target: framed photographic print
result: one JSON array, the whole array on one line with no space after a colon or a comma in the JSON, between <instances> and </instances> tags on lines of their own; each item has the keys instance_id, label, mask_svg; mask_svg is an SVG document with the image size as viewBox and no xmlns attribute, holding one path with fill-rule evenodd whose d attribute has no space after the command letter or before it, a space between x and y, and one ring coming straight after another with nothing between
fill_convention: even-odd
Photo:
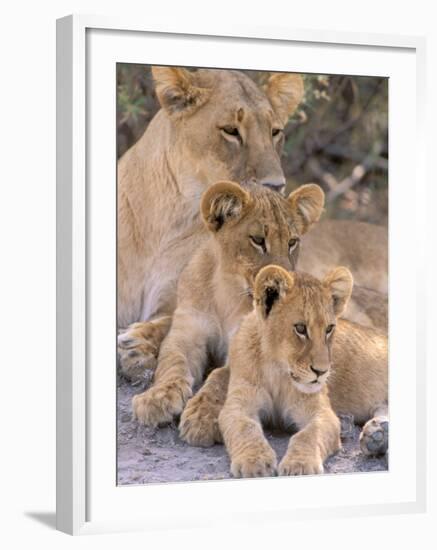
<instances>
[{"instance_id":1,"label":"framed photographic print","mask_svg":"<svg viewBox=\"0 0 437 550\"><path fill-rule=\"evenodd\" d=\"M71 16L58 21L57 56L58 319L57 324L57 528L69 533L211 524L216 521L318 517L422 511L425 505L425 417L424 296L417 277L426 267L418 234L424 222L419 210L426 196L421 147L424 42L421 38L257 29L168 29L103 18Z\"/></svg>"}]
</instances>

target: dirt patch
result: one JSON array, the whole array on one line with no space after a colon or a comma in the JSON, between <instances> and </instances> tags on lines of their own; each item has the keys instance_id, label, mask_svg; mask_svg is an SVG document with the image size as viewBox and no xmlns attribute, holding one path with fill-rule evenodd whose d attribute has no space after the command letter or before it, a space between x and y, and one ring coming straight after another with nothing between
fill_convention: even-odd
<instances>
[{"instance_id":1,"label":"dirt patch","mask_svg":"<svg viewBox=\"0 0 437 550\"><path fill-rule=\"evenodd\" d=\"M200 448L189 446L179 438L176 424L156 429L139 426L137 422L131 420L131 400L133 395L145 390L146 385L133 387L120 377L117 388L118 398L117 424L118 468L117 478L119 485L135 485L148 483L222 479L232 478L229 471L230 463L223 445L217 444L209 448ZM325 473L341 473L387 471L388 467L387 458L367 458L361 453L358 440L360 429L351 422L351 418L343 417L342 422L342 438L343 448L325 462ZM279 460L285 453L290 435L285 433L267 432L269 442L277 454Z\"/></svg>"}]
</instances>

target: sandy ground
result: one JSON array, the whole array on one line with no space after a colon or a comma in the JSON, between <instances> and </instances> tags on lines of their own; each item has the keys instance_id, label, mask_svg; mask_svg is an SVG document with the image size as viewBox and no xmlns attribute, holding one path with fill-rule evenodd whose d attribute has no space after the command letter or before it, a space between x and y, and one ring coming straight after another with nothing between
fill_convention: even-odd
<instances>
[{"instance_id":1,"label":"sandy ground","mask_svg":"<svg viewBox=\"0 0 437 550\"><path fill-rule=\"evenodd\" d=\"M193 447L180 440L176 425L155 429L144 427L131 420L131 400L133 395L144 390L146 386L133 386L119 377L117 390L118 394L118 485L144 484L148 483L224 479L232 477L229 472L229 460L223 445L217 444L210 448L201 448ZM387 458L367 458L361 453L358 442L359 428L353 424L352 419L346 417L342 419L342 437L343 449L325 462L325 473L343 473L377 471L388 470ZM267 432L267 438L277 454L279 461L285 453L290 435L285 433Z\"/></svg>"}]
</instances>

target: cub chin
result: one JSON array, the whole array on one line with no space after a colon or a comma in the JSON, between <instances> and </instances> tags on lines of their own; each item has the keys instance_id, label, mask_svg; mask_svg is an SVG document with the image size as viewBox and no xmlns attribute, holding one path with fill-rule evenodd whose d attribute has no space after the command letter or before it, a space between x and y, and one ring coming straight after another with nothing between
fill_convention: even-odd
<instances>
[{"instance_id":1,"label":"cub chin","mask_svg":"<svg viewBox=\"0 0 437 550\"><path fill-rule=\"evenodd\" d=\"M220 430L231 460L231 472L236 477L272 476L277 472L281 475L322 474L325 459L340 448L340 421L333 410L347 408L364 420L374 414L373 405L386 406L387 398L386 371L386 341L376 342L382 353L374 353L365 328L340 319L349 299L353 284L352 276L348 269L338 266L321 281L303 273L290 273L278 266L271 265L262 269L256 277L254 288L255 309L243 321L230 346L227 368L230 373L227 397L218 419ZM295 425L298 430L291 438L285 455L277 466L276 455L263 434L262 421L278 422L283 426ZM359 371L368 369L379 382L379 389L374 387L362 390L358 388L363 376ZM330 404L330 373L336 396L335 403ZM362 391L369 393L366 401Z\"/></svg>"},{"instance_id":2,"label":"cub chin","mask_svg":"<svg viewBox=\"0 0 437 550\"><path fill-rule=\"evenodd\" d=\"M212 185L201 197L201 215L210 235L194 255L180 277L177 292L177 306L170 329L160 348L153 384L149 389L133 398L133 415L139 422L152 426L170 422L181 413L195 386L202 381L206 368L210 363L222 365L226 362L229 340L237 330L243 317L252 310L254 278L263 266L273 263L281 265L287 270L294 270L297 262L301 237L320 217L324 203L324 193L317 185L311 184L302 186L285 198L271 190L254 185L240 186L235 183L225 181ZM184 424L183 435L190 440L190 422ZM215 421L213 439L202 443L211 444L218 435Z\"/></svg>"}]
</instances>

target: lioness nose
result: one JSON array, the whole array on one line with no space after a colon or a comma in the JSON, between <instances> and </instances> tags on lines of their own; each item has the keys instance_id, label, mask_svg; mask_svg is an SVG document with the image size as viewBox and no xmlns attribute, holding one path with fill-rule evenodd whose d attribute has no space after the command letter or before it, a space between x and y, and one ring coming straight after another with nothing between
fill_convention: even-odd
<instances>
[{"instance_id":1,"label":"lioness nose","mask_svg":"<svg viewBox=\"0 0 437 550\"><path fill-rule=\"evenodd\" d=\"M321 376L326 373L328 369L323 370L319 370L313 367L315 366L311 365L310 367L313 372L317 375L317 377Z\"/></svg>"},{"instance_id":2,"label":"lioness nose","mask_svg":"<svg viewBox=\"0 0 437 550\"><path fill-rule=\"evenodd\" d=\"M260 182L260 184L273 190L279 192L283 192L283 191L285 187L286 181L284 177L264 177Z\"/></svg>"}]
</instances>

